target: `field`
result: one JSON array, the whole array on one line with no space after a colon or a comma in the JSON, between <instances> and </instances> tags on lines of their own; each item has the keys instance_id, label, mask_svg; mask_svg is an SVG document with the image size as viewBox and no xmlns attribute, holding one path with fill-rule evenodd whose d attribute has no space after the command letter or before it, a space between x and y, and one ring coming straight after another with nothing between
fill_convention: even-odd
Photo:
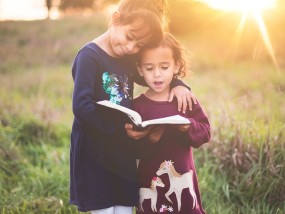
<instances>
[{"instance_id":1,"label":"field","mask_svg":"<svg viewBox=\"0 0 285 214\"><path fill-rule=\"evenodd\" d=\"M0 22L0 169L0 214L21 213L77 213L76 209L68 204L69 178L69 138L72 120L71 101L73 84L70 71L73 58L81 47L106 29L106 19L99 15L86 18L70 18L54 21L47 20L27 22ZM247 214L285 214L285 74L284 61L280 61L278 70L266 54L253 57L240 50L237 57L232 55L226 41L209 32L196 31L187 35L177 35L190 52L192 74L183 79L189 84L208 114L212 125L212 139L210 143L194 151L195 158L204 208L210 214L230 214L234 213ZM137 87L134 94L138 95L142 89Z\"/></svg>"}]
</instances>

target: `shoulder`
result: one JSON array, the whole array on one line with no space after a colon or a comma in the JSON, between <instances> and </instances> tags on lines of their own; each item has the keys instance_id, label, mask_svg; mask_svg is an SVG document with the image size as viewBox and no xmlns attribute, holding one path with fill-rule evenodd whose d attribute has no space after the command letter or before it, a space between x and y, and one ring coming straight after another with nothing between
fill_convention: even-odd
<instances>
[{"instance_id":1,"label":"shoulder","mask_svg":"<svg viewBox=\"0 0 285 214\"><path fill-rule=\"evenodd\" d=\"M98 54L99 50L99 47L94 43L90 42L86 44L78 51L77 57L78 56L84 56L84 57L88 56L93 57L91 56L96 56Z\"/></svg>"},{"instance_id":2,"label":"shoulder","mask_svg":"<svg viewBox=\"0 0 285 214\"><path fill-rule=\"evenodd\" d=\"M145 98L144 94L140 94L140 95L133 99L133 103L139 103L144 101L145 99Z\"/></svg>"},{"instance_id":3,"label":"shoulder","mask_svg":"<svg viewBox=\"0 0 285 214\"><path fill-rule=\"evenodd\" d=\"M134 109L136 109L143 105L146 101L144 94L140 94L139 96L134 99L133 98L133 103Z\"/></svg>"},{"instance_id":4,"label":"shoulder","mask_svg":"<svg viewBox=\"0 0 285 214\"><path fill-rule=\"evenodd\" d=\"M90 42L86 44L78 51L78 52L74 60L73 65L75 67L84 67L88 66L88 67L92 68L96 67L100 65L102 61L99 51L100 51L98 46L91 42Z\"/></svg>"},{"instance_id":5,"label":"shoulder","mask_svg":"<svg viewBox=\"0 0 285 214\"><path fill-rule=\"evenodd\" d=\"M197 99L197 103L195 105L192 100L192 109L191 112L188 108L187 112L188 110L188 114L189 116L194 118L195 117L203 115L207 117L207 115L204 109L201 105L201 104Z\"/></svg>"}]
</instances>

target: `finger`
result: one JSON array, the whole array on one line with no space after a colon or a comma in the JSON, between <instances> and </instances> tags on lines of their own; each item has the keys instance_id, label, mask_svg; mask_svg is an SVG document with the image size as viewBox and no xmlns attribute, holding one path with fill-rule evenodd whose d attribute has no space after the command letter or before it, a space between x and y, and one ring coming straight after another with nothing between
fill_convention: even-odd
<instances>
[{"instance_id":1,"label":"finger","mask_svg":"<svg viewBox=\"0 0 285 214\"><path fill-rule=\"evenodd\" d=\"M144 133L148 134L149 133L151 132L152 128L153 127L148 127L144 129L143 128Z\"/></svg>"},{"instance_id":2,"label":"finger","mask_svg":"<svg viewBox=\"0 0 285 214\"><path fill-rule=\"evenodd\" d=\"M148 134L149 133L153 130L153 127L151 126L149 126L143 129L140 129L140 131Z\"/></svg>"},{"instance_id":3,"label":"finger","mask_svg":"<svg viewBox=\"0 0 285 214\"><path fill-rule=\"evenodd\" d=\"M194 104L197 104L197 99L196 95L192 92L190 92L191 99L193 100Z\"/></svg>"},{"instance_id":4,"label":"finger","mask_svg":"<svg viewBox=\"0 0 285 214\"><path fill-rule=\"evenodd\" d=\"M125 124L125 129L133 129L133 125L128 123Z\"/></svg>"},{"instance_id":5,"label":"finger","mask_svg":"<svg viewBox=\"0 0 285 214\"><path fill-rule=\"evenodd\" d=\"M133 139L137 140L142 138L146 136L145 132L142 132L130 131L130 135L131 135Z\"/></svg>"},{"instance_id":6,"label":"finger","mask_svg":"<svg viewBox=\"0 0 285 214\"><path fill-rule=\"evenodd\" d=\"M181 110L183 101L182 100L180 97L177 97L178 109L179 113Z\"/></svg>"},{"instance_id":7,"label":"finger","mask_svg":"<svg viewBox=\"0 0 285 214\"><path fill-rule=\"evenodd\" d=\"M185 125L184 127L184 131L187 131L188 130L190 126L189 125Z\"/></svg>"},{"instance_id":8,"label":"finger","mask_svg":"<svg viewBox=\"0 0 285 214\"><path fill-rule=\"evenodd\" d=\"M159 130L159 126L154 126L150 131L151 134L155 133Z\"/></svg>"},{"instance_id":9,"label":"finger","mask_svg":"<svg viewBox=\"0 0 285 214\"><path fill-rule=\"evenodd\" d=\"M187 102L189 110L192 111L192 100L190 94L188 94L186 100L187 98Z\"/></svg>"},{"instance_id":10,"label":"finger","mask_svg":"<svg viewBox=\"0 0 285 214\"><path fill-rule=\"evenodd\" d=\"M184 114L185 114L187 107L187 97L183 97L182 102L182 109Z\"/></svg>"},{"instance_id":11,"label":"finger","mask_svg":"<svg viewBox=\"0 0 285 214\"><path fill-rule=\"evenodd\" d=\"M169 95L169 97L168 101L171 102L173 99L174 95L175 94L171 91Z\"/></svg>"}]
</instances>

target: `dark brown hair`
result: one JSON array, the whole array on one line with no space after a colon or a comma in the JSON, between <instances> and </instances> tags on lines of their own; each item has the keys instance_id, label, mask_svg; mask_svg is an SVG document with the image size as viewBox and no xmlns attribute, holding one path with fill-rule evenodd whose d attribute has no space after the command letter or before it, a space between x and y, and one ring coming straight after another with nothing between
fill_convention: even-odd
<instances>
[{"instance_id":1,"label":"dark brown hair","mask_svg":"<svg viewBox=\"0 0 285 214\"><path fill-rule=\"evenodd\" d=\"M167 28L168 24L166 16L167 12L167 0L122 0L119 5L118 10L120 15L118 18L118 22L123 25L133 23L138 20L140 20L140 24L137 28L138 31L144 29L148 26L148 31L145 33L151 34L149 40L148 45L152 45L157 43L163 38L164 32Z\"/></svg>"},{"instance_id":2,"label":"dark brown hair","mask_svg":"<svg viewBox=\"0 0 285 214\"><path fill-rule=\"evenodd\" d=\"M185 77L188 67L188 62L186 54L186 50L173 35L169 33L165 33L164 36L164 37L160 42L155 45L150 47L148 46L144 47L139 53L138 61L140 65L141 54L142 54L144 50L152 48L156 48L161 46L163 47L167 47L171 49L175 63L179 63L180 65L180 67L178 73L174 76L175 78L180 77Z\"/></svg>"}]
</instances>

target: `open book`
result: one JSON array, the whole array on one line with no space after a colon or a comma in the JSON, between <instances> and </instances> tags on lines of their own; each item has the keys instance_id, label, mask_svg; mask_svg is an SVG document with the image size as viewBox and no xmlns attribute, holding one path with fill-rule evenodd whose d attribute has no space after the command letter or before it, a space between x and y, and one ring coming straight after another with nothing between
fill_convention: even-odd
<instances>
[{"instance_id":1,"label":"open book","mask_svg":"<svg viewBox=\"0 0 285 214\"><path fill-rule=\"evenodd\" d=\"M190 124L190 121L186 118L183 117L179 115L177 115L166 117L155 119L144 121L142 121L142 119L138 112L111 102L107 100L103 100L96 103L113 109L114 109L118 110L126 114L136 126L144 128L145 127L149 125L162 124Z\"/></svg>"}]
</instances>

